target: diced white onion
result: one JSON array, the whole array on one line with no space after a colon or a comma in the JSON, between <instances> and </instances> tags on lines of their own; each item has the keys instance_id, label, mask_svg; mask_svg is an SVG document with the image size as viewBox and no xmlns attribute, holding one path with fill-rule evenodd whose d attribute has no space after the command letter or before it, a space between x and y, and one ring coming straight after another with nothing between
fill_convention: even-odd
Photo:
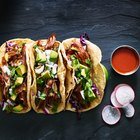
<instances>
[{"instance_id":1,"label":"diced white onion","mask_svg":"<svg viewBox=\"0 0 140 140\"><path fill-rule=\"evenodd\" d=\"M36 68L35 71L35 73L39 74L43 72L44 68L44 65L39 68Z\"/></svg>"},{"instance_id":2,"label":"diced white onion","mask_svg":"<svg viewBox=\"0 0 140 140\"><path fill-rule=\"evenodd\" d=\"M13 91L11 87L9 90L9 93L11 96Z\"/></svg>"},{"instance_id":3,"label":"diced white onion","mask_svg":"<svg viewBox=\"0 0 140 140\"><path fill-rule=\"evenodd\" d=\"M76 76L74 76L74 80L75 80L77 84L78 82L78 80Z\"/></svg>"},{"instance_id":4,"label":"diced white onion","mask_svg":"<svg viewBox=\"0 0 140 140\"><path fill-rule=\"evenodd\" d=\"M37 48L35 49L37 53L40 53L40 50Z\"/></svg>"},{"instance_id":5,"label":"diced white onion","mask_svg":"<svg viewBox=\"0 0 140 140\"><path fill-rule=\"evenodd\" d=\"M9 103L4 102L4 104L2 110L3 112L5 110L8 104Z\"/></svg>"},{"instance_id":6,"label":"diced white onion","mask_svg":"<svg viewBox=\"0 0 140 140\"><path fill-rule=\"evenodd\" d=\"M43 111L44 111L44 114L49 114L49 110L45 107Z\"/></svg>"},{"instance_id":7,"label":"diced white onion","mask_svg":"<svg viewBox=\"0 0 140 140\"><path fill-rule=\"evenodd\" d=\"M45 46L47 42L46 43L46 39L45 41L41 41L41 45L44 46Z\"/></svg>"},{"instance_id":8,"label":"diced white onion","mask_svg":"<svg viewBox=\"0 0 140 140\"><path fill-rule=\"evenodd\" d=\"M6 74L11 75L10 69L5 65L4 64L3 69L4 73L8 73Z\"/></svg>"},{"instance_id":9,"label":"diced white onion","mask_svg":"<svg viewBox=\"0 0 140 140\"><path fill-rule=\"evenodd\" d=\"M51 50L45 50L46 56L50 56Z\"/></svg>"},{"instance_id":10,"label":"diced white onion","mask_svg":"<svg viewBox=\"0 0 140 140\"><path fill-rule=\"evenodd\" d=\"M84 90L80 91L82 98L85 99L84 92Z\"/></svg>"},{"instance_id":11,"label":"diced white onion","mask_svg":"<svg viewBox=\"0 0 140 140\"><path fill-rule=\"evenodd\" d=\"M69 65L73 64L72 63L72 61L70 60L68 60Z\"/></svg>"},{"instance_id":12,"label":"diced white onion","mask_svg":"<svg viewBox=\"0 0 140 140\"><path fill-rule=\"evenodd\" d=\"M48 61L48 65L53 66L54 64L54 62L50 62L48 59L47 63Z\"/></svg>"},{"instance_id":13,"label":"diced white onion","mask_svg":"<svg viewBox=\"0 0 140 140\"><path fill-rule=\"evenodd\" d=\"M55 74L57 73L57 69L58 65L56 64L54 64L52 68L52 73Z\"/></svg>"},{"instance_id":14,"label":"diced white onion","mask_svg":"<svg viewBox=\"0 0 140 140\"><path fill-rule=\"evenodd\" d=\"M23 62L19 62L18 65L21 65L22 63Z\"/></svg>"},{"instance_id":15,"label":"diced white onion","mask_svg":"<svg viewBox=\"0 0 140 140\"><path fill-rule=\"evenodd\" d=\"M38 97L40 97L41 93L39 90L37 93Z\"/></svg>"},{"instance_id":16,"label":"diced white onion","mask_svg":"<svg viewBox=\"0 0 140 140\"><path fill-rule=\"evenodd\" d=\"M47 88L50 88L48 87L50 86L46 85Z\"/></svg>"},{"instance_id":17,"label":"diced white onion","mask_svg":"<svg viewBox=\"0 0 140 140\"><path fill-rule=\"evenodd\" d=\"M86 50L86 45L83 46L84 50Z\"/></svg>"},{"instance_id":18,"label":"diced white onion","mask_svg":"<svg viewBox=\"0 0 140 140\"><path fill-rule=\"evenodd\" d=\"M11 100L7 99L7 103L10 105L14 106L14 103L11 102Z\"/></svg>"},{"instance_id":19,"label":"diced white onion","mask_svg":"<svg viewBox=\"0 0 140 140\"><path fill-rule=\"evenodd\" d=\"M54 64L55 63L50 61L50 56L51 50L47 50L45 51L47 60L47 64L53 66Z\"/></svg>"}]
</instances>

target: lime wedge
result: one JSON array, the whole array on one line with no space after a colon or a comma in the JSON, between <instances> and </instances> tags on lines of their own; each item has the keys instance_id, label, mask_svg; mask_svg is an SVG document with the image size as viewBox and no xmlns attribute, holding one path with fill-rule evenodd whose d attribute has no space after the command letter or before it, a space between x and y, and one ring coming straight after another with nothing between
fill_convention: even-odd
<instances>
[{"instance_id":1,"label":"lime wedge","mask_svg":"<svg viewBox=\"0 0 140 140\"><path fill-rule=\"evenodd\" d=\"M106 77L106 81L108 81L109 77L109 76L108 72L106 68L102 63L101 65L104 71Z\"/></svg>"}]
</instances>

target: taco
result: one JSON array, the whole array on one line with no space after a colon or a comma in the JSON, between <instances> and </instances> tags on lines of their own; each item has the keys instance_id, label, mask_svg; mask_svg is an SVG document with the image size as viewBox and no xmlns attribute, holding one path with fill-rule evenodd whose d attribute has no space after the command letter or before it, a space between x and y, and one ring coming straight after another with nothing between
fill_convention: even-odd
<instances>
[{"instance_id":1,"label":"taco","mask_svg":"<svg viewBox=\"0 0 140 140\"><path fill-rule=\"evenodd\" d=\"M62 57L60 51L61 44L58 40L57 42L54 34L53 34L46 40L44 39L36 41L30 51L30 55L32 75L33 79L31 89L31 103L34 110L38 113L52 114L57 113L63 110L64 110L65 104L65 89L64 85L65 75L65 71L66 71L64 66Z\"/></svg>"},{"instance_id":2,"label":"taco","mask_svg":"<svg viewBox=\"0 0 140 140\"><path fill-rule=\"evenodd\" d=\"M0 48L0 101L2 108L3 111L19 113L23 113L27 112L31 109L30 98L30 92L31 78L29 62L29 48L33 41L29 39L25 39L19 38L20 39L16 39L10 40L3 44Z\"/></svg>"},{"instance_id":3,"label":"taco","mask_svg":"<svg viewBox=\"0 0 140 140\"><path fill-rule=\"evenodd\" d=\"M105 74L102 67L100 63L102 55L101 54L101 50L94 44L89 41L84 39L85 38L70 38L72 39L67 39L62 42L62 45L65 47L61 49L61 51L66 62L67 71L66 78L66 97L67 95L66 109L75 112L82 112L87 111L99 105L102 100L104 93L105 84L106 84Z\"/></svg>"}]
</instances>

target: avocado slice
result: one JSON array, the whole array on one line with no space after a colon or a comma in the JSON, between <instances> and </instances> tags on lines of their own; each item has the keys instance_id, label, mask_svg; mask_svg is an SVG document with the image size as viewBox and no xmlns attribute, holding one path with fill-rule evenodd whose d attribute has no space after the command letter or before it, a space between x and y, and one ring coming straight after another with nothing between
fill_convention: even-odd
<instances>
[{"instance_id":1,"label":"avocado slice","mask_svg":"<svg viewBox=\"0 0 140 140\"><path fill-rule=\"evenodd\" d=\"M44 53L40 51L39 50L36 56L36 62L42 62L40 63L46 62L46 57L45 53Z\"/></svg>"},{"instance_id":2,"label":"avocado slice","mask_svg":"<svg viewBox=\"0 0 140 140\"><path fill-rule=\"evenodd\" d=\"M46 62L47 59L46 58L45 52L44 54L43 52L41 58L39 62L43 63Z\"/></svg>"},{"instance_id":3,"label":"avocado slice","mask_svg":"<svg viewBox=\"0 0 140 140\"><path fill-rule=\"evenodd\" d=\"M78 51L78 49L73 46L72 45L71 50L76 51Z\"/></svg>"},{"instance_id":4,"label":"avocado slice","mask_svg":"<svg viewBox=\"0 0 140 140\"><path fill-rule=\"evenodd\" d=\"M36 48L35 51L36 49L36 62L46 62L46 56L44 51L43 53L40 49Z\"/></svg>"},{"instance_id":5,"label":"avocado slice","mask_svg":"<svg viewBox=\"0 0 140 140\"><path fill-rule=\"evenodd\" d=\"M47 70L41 74L41 77L44 78L50 79L51 77L51 75L49 71Z\"/></svg>"},{"instance_id":6,"label":"avocado slice","mask_svg":"<svg viewBox=\"0 0 140 140\"><path fill-rule=\"evenodd\" d=\"M50 61L52 62L56 62L58 58L58 53L55 51L51 50L50 57Z\"/></svg>"},{"instance_id":7,"label":"avocado slice","mask_svg":"<svg viewBox=\"0 0 140 140\"><path fill-rule=\"evenodd\" d=\"M84 65L80 64L79 63L79 68L84 69L88 69L88 67Z\"/></svg>"},{"instance_id":8,"label":"avocado slice","mask_svg":"<svg viewBox=\"0 0 140 140\"><path fill-rule=\"evenodd\" d=\"M23 77L17 77L16 81L15 82L15 86L18 86L22 84L23 82Z\"/></svg>"},{"instance_id":9,"label":"avocado slice","mask_svg":"<svg viewBox=\"0 0 140 140\"><path fill-rule=\"evenodd\" d=\"M23 65L18 66L16 69L17 74L20 76L21 76L27 72L26 67L26 66L22 64Z\"/></svg>"},{"instance_id":10,"label":"avocado slice","mask_svg":"<svg viewBox=\"0 0 140 140\"><path fill-rule=\"evenodd\" d=\"M23 110L23 106L19 104L20 105L18 105L14 107L13 106L13 111L18 112L22 111Z\"/></svg>"},{"instance_id":11,"label":"avocado slice","mask_svg":"<svg viewBox=\"0 0 140 140\"><path fill-rule=\"evenodd\" d=\"M16 94L12 94L10 98L14 101L16 100L17 96Z\"/></svg>"},{"instance_id":12,"label":"avocado slice","mask_svg":"<svg viewBox=\"0 0 140 140\"><path fill-rule=\"evenodd\" d=\"M86 77L86 73L85 69L81 69L81 75L84 77Z\"/></svg>"},{"instance_id":13,"label":"avocado slice","mask_svg":"<svg viewBox=\"0 0 140 140\"><path fill-rule=\"evenodd\" d=\"M95 92L88 92L88 99L89 101L93 101L96 97L94 93Z\"/></svg>"}]
</instances>

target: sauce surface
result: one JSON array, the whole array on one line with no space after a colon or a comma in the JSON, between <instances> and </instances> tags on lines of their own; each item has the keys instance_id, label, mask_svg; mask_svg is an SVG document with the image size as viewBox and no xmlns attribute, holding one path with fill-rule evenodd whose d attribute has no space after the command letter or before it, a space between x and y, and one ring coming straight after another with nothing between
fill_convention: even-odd
<instances>
[{"instance_id":1,"label":"sauce surface","mask_svg":"<svg viewBox=\"0 0 140 140\"><path fill-rule=\"evenodd\" d=\"M135 51L130 48L123 47L118 49L117 49L113 55L112 58L112 64L115 70L119 72L124 74L130 72L134 70L138 67L139 63L139 58L136 53Z\"/></svg>"}]
</instances>

